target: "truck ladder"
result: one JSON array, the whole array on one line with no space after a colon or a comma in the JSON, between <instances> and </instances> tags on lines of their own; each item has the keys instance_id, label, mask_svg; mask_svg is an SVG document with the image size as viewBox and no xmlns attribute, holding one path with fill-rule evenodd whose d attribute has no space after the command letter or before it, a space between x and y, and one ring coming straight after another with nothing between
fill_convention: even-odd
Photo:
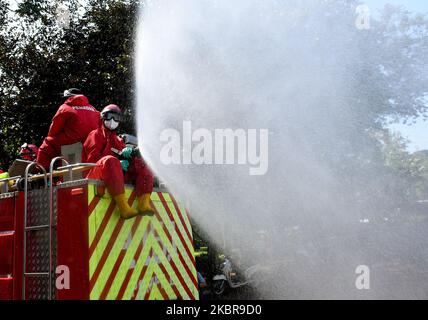
<instances>
[{"instance_id":1,"label":"truck ladder","mask_svg":"<svg viewBox=\"0 0 428 320\"><path fill-rule=\"evenodd\" d=\"M47 179L46 170L35 162L33 162L26 167L24 178L24 215L23 250L23 268L22 299L26 301L26 281L27 277L38 277L42 276L49 277L49 272L27 272L27 234L31 231L35 231L39 230L50 229L51 227L50 225L28 226L28 188L29 172L33 167L37 167L43 171L44 177L44 189L47 190Z\"/></svg>"},{"instance_id":2,"label":"truck ladder","mask_svg":"<svg viewBox=\"0 0 428 320\"><path fill-rule=\"evenodd\" d=\"M68 174L68 178L72 181L74 172L78 173L89 169L96 166L96 164L90 163L84 163L70 164L64 157L56 157L50 162L49 174L46 173L46 170L35 162L28 165L25 171L24 182L24 206L23 259L23 272L22 297L24 301L26 298L26 279L33 277L43 277L47 278L49 287L47 297L49 300L53 300L53 273L54 263L53 258L54 254L53 250L54 244L53 233L54 223L53 225L54 217L54 177L64 177L64 175ZM48 224L33 225L28 225L28 204L29 200L28 193L28 182L41 180L42 178L44 181L44 190L49 189L49 209ZM29 232L40 231L44 230L48 230L48 255L49 263L48 270L36 270L29 273L27 269L28 255L27 236ZM33 167L37 167L41 169L44 174L37 174L29 177L29 172ZM55 164L60 160L67 165L54 170ZM49 185L47 180L49 176Z\"/></svg>"},{"instance_id":3,"label":"truck ladder","mask_svg":"<svg viewBox=\"0 0 428 320\"><path fill-rule=\"evenodd\" d=\"M52 300L53 296L52 287L53 255L53 239L52 235L53 223L54 201L54 196L53 173L56 162L60 160L69 166L69 162L62 157L56 157L50 162L49 179L49 215L48 224L45 224L33 226L28 226L28 174L30 169L34 166L41 168L44 174L45 191L48 188L46 170L35 162L27 166L24 179L24 228L23 251L23 277L22 294L24 301L26 298L26 277L48 277L48 299ZM27 234L31 231L40 231L43 230L48 230L49 234L48 254L49 260L49 264L48 271L27 272ZM70 177L72 180L72 171L70 168Z\"/></svg>"}]
</instances>

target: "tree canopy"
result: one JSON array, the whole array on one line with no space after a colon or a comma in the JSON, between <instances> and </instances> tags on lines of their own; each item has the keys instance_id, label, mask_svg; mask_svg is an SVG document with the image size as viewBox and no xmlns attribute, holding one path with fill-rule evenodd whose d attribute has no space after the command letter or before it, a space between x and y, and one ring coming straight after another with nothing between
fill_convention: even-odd
<instances>
[{"instance_id":1,"label":"tree canopy","mask_svg":"<svg viewBox=\"0 0 428 320\"><path fill-rule=\"evenodd\" d=\"M14 7L6 0L0 0L0 142L0 162L6 167L15 158L20 145L25 142L40 145L48 130L52 117L63 100L61 94L65 88L77 87L84 91L97 110L110 103L116 103L124 109L127 116L124 130L130 132L134 130L133 111L134 90L133 61L134 36L138 9L143 5L142 0L90 0L86 1L70 0L65 1L51 0L19 0ZM353 163L365 167L369 161L371 170L398 170L397 161L406 164L408 160L397 158L402 150L397 141L389 140L400 152L385 161L384 135L379 135L388 121L408 121L420 116L427 116L428 79L428 18L424 15L415 15L400 7L386 6L380 18L373 19L369 30L355 30L355 39L349 39L360 52L361 59L349 61L357 64L355 77L358 84L353 91L353 109L359 110L353 130L348 132L350 148L355 151L343 156L354 158ZM358 0L325 1L326 11L334 16L342 15L341 10L346 10L346 19L353 16ZM415 176L414 167L404 164L408 171L399 171L404 175ZM375 154L374 158L366 159L361 156L368 153ZM338 170L346 171L346 167L341 168L342 156L339 160Z\"/></svg>"},{"instance_id":2,"label":"tree canopy","mask_svg":"<svg viewBox=\"0 0 428 320\"><path fill-rule=\"evenodd\" d=\"M132 111L133 95L132 55L135 21L139 1L87 1L84 6L78 1L37 1L27 0L18 2L17 8L11 8L8 2L1 0L0 5L0 18L3 22L0 28L0 105L1 109L0 130L1 147L0 162L9 163L16 155L21 144L28 141L40 145L49 128L50 122L58 107L63 101L61 94L66 88L75 87L80 88L89 98L92 104L98 109L110 103L115 103L121 106L127 116L124 130L133 131Z\"/></svg>"}]
</instances>

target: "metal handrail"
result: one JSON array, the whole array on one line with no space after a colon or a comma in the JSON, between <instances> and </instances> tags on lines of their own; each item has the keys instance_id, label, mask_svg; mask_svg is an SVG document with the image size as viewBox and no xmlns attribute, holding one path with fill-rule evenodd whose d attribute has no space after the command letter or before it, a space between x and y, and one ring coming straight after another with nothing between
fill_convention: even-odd
<instances>
[{"instance_id":1,"label":"metal handrail","mask_svg":"<svg viewBox=\"0 0 428 320\"><path fill-rule=\"evenodd\" d=\"M25 171L24 182L24 247L23 270L23 285L22 290L23 300L26 300L26 293L25 282L26 276L41 275L47 275L49 278L49 292L48 299L52 301L52 282L53 260L52 248L53 248L52 234L53 216L54 207L53 198L54 188L53 184L54 168L55 163L60 160L67 165L60 167L55 170L69 170L70 179L73 180L73 168L84 167L92 168L97 166L93 163L84 163L70 164L67 160L62 157L56 157L51 161L49 169L49 193L50 197L49 216L49 224L47 225L29 227L27 226L28 220L28 190L29 172L32 167L36 166L42 170L44 177L44 190L48 188L47 174L45 169L35 162L28 165ZM49 272L40 272L26 273L26 258L27 242L26 237L27 231L31 231L43 229L49 228ZM19 177L13 177L15 178L1 179L5 181L21 178Z\"/></svg>"},{"instance_id":2,"label":"metal handrail","mask_svg":"<svg viewBox=\"0 0 428 320\"><path fill-rule=\"evenodd\" d=\"M20 179L20 176L14 176L16 177L12 177L0 179L0 194L3 193L3 189L6 190L4 191L5 193L9 192L9 189L8 182L11 181ZM4 184L4 188L3 188L3 184Z\"/></svg>"},{"instance_id":3,"label":"metal handrail","mask_svg":"<svg viewBox=\"0 0 428 320\"><path fill-rule=\"evenodd\" d=\"M53 245L52 240L52 235L53 213L54 209L53 208L54 204L53 203L54 199L53 198L54 189L53 184L53 174L55 163L60 160L67 165L71 164L63 157L60 156L53 159L50 164L49 171L49 226L48 224L49 230L49 296L49 300L52 300L52 277L53 263L52 258L53 254L52 249ZM73 174L71 169L69 173L71 181L73 178Z\"/></svg>"},{"instance_id":4,"label":"metal handrail","mask_svg":"<svg viewBox=\"0 0 428 320\"><path fill-rule=\"evenodd\" d=\"M12 177L0 179L0 182L5 182L13 180L16 180L21 178L21 176L14 176L16 177Z\"/></svg>"},{"instance_id":5,"label":"metal handrail","mask_svg":"<svg viewBox=\"0 0 428 320\"><path fill-rule=\"evenodd\" d=\"M46 272L36 272L32 273L26 273L27 276L46 276L49 274Z\"/></svg>"},{"instance_id":6,"label":"metal handrail","mask_svg":"<svg viewBox=\"0 0 428 320\"><path fill-rule=\"evenodd\" d=\"M27 231L28 225L27 227L28 203L28 180L29 172L33 167L37 167L42 170L44 175L45 191L47 188L47 176L45 168L40 165L36 162L32 162L26 167L24 179L24 216L23 249L23 274L22 295L22 299L26 301L26 259L27 251L26 253L27 247Z\"/></svg>"},{"instance_id":7,"label":"metal handrail","mask_svg":"<svg viewBox=\"0 0 428 320\"><path fill-rule=\"evenodd\" d=\"M95 167L98 165L94 163L75 163L77 164L73 164L57 168L57 170L63 170L76 168L81 167L86 167L90 168Z\"/></svg>"},{"instance_id":8,"label":"metal handrail","mask_svg":"<svg viewBox=\"0 0 428 320\"><path fill-rule=\"evenodd\" d=\"M50 225L39 225L41 226L37 226L27 227L26 230L29 231L38 230L42 230L50 227L48 226Z\"/></svg>"}]
</instances>

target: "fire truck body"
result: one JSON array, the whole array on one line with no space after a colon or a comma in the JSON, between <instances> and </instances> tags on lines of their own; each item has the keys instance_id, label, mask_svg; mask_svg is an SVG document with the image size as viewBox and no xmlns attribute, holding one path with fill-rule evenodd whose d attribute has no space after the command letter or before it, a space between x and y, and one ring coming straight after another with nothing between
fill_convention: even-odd
<instances>
[{"instance_id":1,"label":"fire truck body","mask_svg":"<svg viewBox=\"0 0 428 320\"><path fill-rule=\"evenodd\" d=\"M165 190L156 189L152 194L152 200L156 213L154 217L139 217L128 220L121 219L116 205L100 181L83 179L59 184L51 188L17 191L0 195L0 299L56 299L60 300L79 299L87 300L142 299L198 299L198 292L191 224L185 208L177 202L171 194ZM126 194L131 205L136 205L136 196L132 186L126 186Z\"/></svg>"}]
</instances>

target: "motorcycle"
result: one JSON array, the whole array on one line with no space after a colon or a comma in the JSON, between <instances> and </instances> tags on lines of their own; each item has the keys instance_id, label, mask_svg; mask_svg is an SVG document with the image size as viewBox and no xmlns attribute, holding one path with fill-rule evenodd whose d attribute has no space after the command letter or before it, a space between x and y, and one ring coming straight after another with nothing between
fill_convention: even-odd
<instances>
[{"instance_id":1,"label":"motorcycle","mask_svg":"<svg viewBox=\"0 0 428 320\"><path fill-rule=\"evenodd\" d=\"M238 273L234 271L233 266L231 260L225 258L224 262L219 266L218 274L213 277L212 284L212 290L215 296L219 297L226 293L227 291L242 288L256 288L262 279L262 276L265 271L263 267L259 265L255 265L250 267L243 271L242 276Z\"/></svg>"}]
</instances>

